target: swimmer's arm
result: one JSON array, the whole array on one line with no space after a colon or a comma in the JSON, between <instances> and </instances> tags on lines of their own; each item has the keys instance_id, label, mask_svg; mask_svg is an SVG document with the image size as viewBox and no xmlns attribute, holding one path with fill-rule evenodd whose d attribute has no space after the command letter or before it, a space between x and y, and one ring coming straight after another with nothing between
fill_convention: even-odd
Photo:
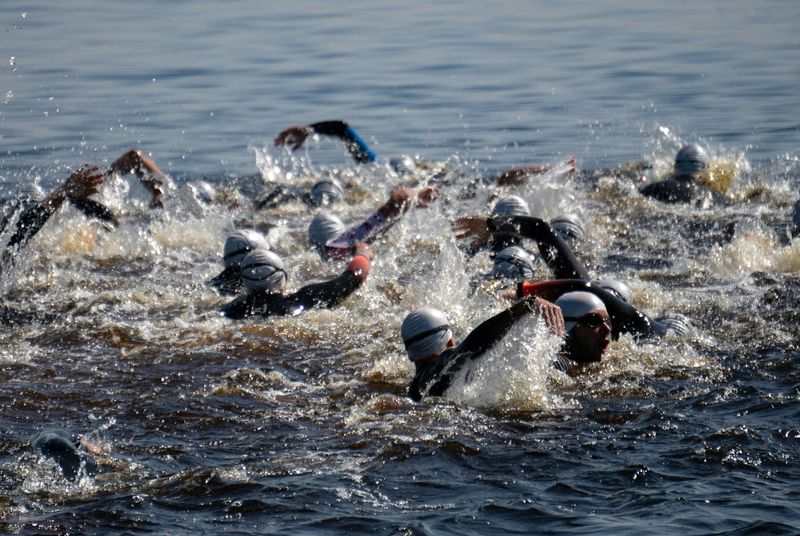
<instances>
[{"instance_id":1,"label":"swimmer's arm","mask_svg":"<svg viewBox=\"0 0 800 536\"><path fill-rule=\"evenodd\" d=\"M152 206L161 206L163 203L163 193L161 189L165 175L152 158L136 147L125 153L112 163L109 169L109 173L115 173L125 174L134 172L141 182L152 193Z\"/></svg>"},{"instance_id":2,"label":"swimmer's arm","mask_svg":"<svg viewBox=\"0 0 800 536\"><path fill-rule=\"evenodd\" d=\"M536 241L541 255L553 272L556 279L590 279L588 272L585 268L577 259L567 244L554 230L550 224L538 218L523 216L517 216L513 218L513 223L519 227L519 232L521 236L532 239ZM490 220L489 226L497 226L496 220Z\"/></svg>"},{"instance_id":3,"label":"swimmer's arm","mask_svg":"<svg viewBox=\"0 0 800 536\"><path fill-rule=\"evenodd\" d=\"M314 133L339 138L344 142L349 154L357 163L372 162L377 158L375 154L353 128L343 121L337 120L330 120L307 125L300 125L287 128L277 135L273 143L277 146L287 145L293 150L299 149L310 134Z\"/></svg>"},{"instance_id":4,"label":"swimmer's arm","mask_svg":"<svg viewBox=\"0 0 800 536\"><path fill-rule=\"evenodd\" d=\"M477 249L487 246L491 239L491 234L485 218L481 216L467 216L458 218L451 223L451 230L454 232L457 239L473 238L469 245L473 249Z\"/></svg>"},{"instance_id":5,"label":"swimmer's arm","mask_svg":"<svg viewBox=\"0 0 800 536\"><path fill-rule=\"evenodd\" d=\"M519 185L523 184L532 176L545 173L554 168L554 166L548 165L533 165L529 166L512 168L506 171L497 177L495 181L499 186L512 185ZM577 168L576 158L573 155L567 162L570 172L574 173Z\"/></svg>"},{"instance_id":6,"label":"swimmer's arm","mask_svg":"<svg viewBox=\"0 0 800 536\"><path fill-rule=\"evenodd\" d=\"M372 252L366 244L360 244L355 247L355 255L341 275L333 279L323 282L304 286L293 294L287 297L293 307L300 307L304 308L321 307L330 308L339 304L362 285L366 280L371 267L369 258L372 258Z\"/></svg>"}]
</instances>

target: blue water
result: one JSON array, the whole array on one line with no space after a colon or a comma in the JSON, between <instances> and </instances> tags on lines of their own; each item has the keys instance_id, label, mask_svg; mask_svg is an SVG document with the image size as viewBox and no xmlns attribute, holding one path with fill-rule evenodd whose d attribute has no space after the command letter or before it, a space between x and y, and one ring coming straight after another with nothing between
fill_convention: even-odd
<instances>
[{"instance_id":1,"label":"blue water","mask_svg":"<svg viewBox=\"0 0 800 536\"><path fill-rule=\"evenodd\" d=\"M339 310L246 324L225 322L213 313L224 301L201 285L218 271L224 236L235 226L275 227L294 282L321 279L333 273L304 250L308 212L297 206L269 215L219 208L200 215L169 211L152 217L130 208L127 227L96 238L79 218L65 210L28 247L29 254L3 282L4 301L60 316L53 323L6 327L0 341L0 527L19 534L266 534L796 534L800 529L797 501L798 463L798 242L780 241L766 231L784 226L799 193L800 89L800 3L783 0L710 2L406 2L397 5L356 2L173 1L0 3L0 187L4 195L20 190L47 190L84 162L108 163L134 145L145 150L180 184L203 177L215 184L264 171L257 158L268 156L279 179L293 180L287 169L340 167L373 189L349 216L366 215L392 188L383 170L354 171L339 142L312 140L295 161L270 144L286 126L328 119L346 119L383 159L403 153L461 168L467 176L533 163L557 163L574 154L581 169L594 170L644 158L666 163L684 142L701 142L714 158L744 164L734 203L704 212L643 201L624 179L588 183L553 176L520 190L544 217L577 210L591 226L589 243L579 252L593 273L630 280L641 308L684 312L700 329L694 340L640 348L625 340L605 363L574 378L532 379L526 395L507 403L472 395L417 405L402 396L411 373L396 332L403 313L430 300L453 315L459 336L490 315L495 304L461 294L465 273L477 270L450 246L448 219L484 210L488 191L410 215L387 240L366 289ZM63 427L109 444L120 465L113 476L70 486L26 450L29 437L43 427ZM724 246L710 246L706 234L741 218L757 219L757 229ZM103 193L108 204L128 211L125 188ZM519 361L497 355L498 376L508 380ZM507 354L531 351L516 339ZM489 373L486 391L502 392Z\"/></svg>"}]
</instances>

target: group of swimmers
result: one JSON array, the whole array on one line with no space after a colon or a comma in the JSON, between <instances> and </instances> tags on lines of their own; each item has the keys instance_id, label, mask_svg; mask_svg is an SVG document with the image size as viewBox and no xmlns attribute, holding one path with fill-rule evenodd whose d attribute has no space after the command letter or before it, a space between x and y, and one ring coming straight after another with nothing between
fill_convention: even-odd
<instances>
[{"instance_id":1,"label":"group of swimmers","mask_svg":"<svg viewBox=\"0 0 800 536\"><path fill-rule=\"evenodd\" d=\"M497 344L516 323L539 317L552 333L564 340L555 365L563 369L600 361L612 342L624 333L636 339L686 335L693 329L688 319L678 313L654 319L630 304L630 288L620 280L594 280L573 252L585 233L583 221L576 214L565 214L549 221L532 216L525 200L513 195L499 199L488 217L463 217L452 224L458 238L471 238L466 255L477 255L487 249L493 261L492 272L483 276L507 283L498 296L510 305L480 324L458 343L445 312L426 306L413 310L400 323L400 337L415 371L407 393L414 400L445 394L456 374ZM265 210L295 199L319 210L308 226L309 245L326 261L348 261L343 272L330 280L309 284L287 294L287 271L283 261L271 248L264 235L253 229L237 229L228 236L223 247L224 271L206 283L222 295L234 297L220 312L229 319L297 314L314 307L331 308L345 300L365 282L372 268L373 252L370 245L393 226L411 206L425 208L443 194L438 187L395 188L387 201L362 221L347 226L327 209L343 201L343 186L334 178L325 178L308 190L279 186L254 202L254 209ZM105 174L135 174L151 194L153 207L163 206L165 175L145 153L134 149L117 158L106 173L96 166L83 166L41 201L15 200L7 204L0 225L0 234L16 215L15 228L2 253L4 267L66 201L90 216L118 226L119 221L112 211L89 197L98 192ZM709 166L708 154L698 145L687 145L677 153L672 176L641 188L640 193L666 203L691 203L712 194L699 179ZM376 162L376 155L352 127L340 120L288 128L275 137L275 144L297 150L312 133L339 137L356 163ZM56 460L67 478L75 478L78 452L94 452L92 445L57 431L45 431L33 438L32 445L40 454ZM546 165L510 169L494 179L500 184L518 184L549 169ZM400 157L387 162L396 175L414 173L417 164L414 158ZM216 191L208 184L198 183L193 188L203 202L213 203ZM553 274L552 280L532 281L535 269L542 261ZM800 231L800 201L794 209L794 233ZM525 248L525 241L535 242L539 254ZM568 167L575 169L574 158Z\"/></svg>"}]
</instances>

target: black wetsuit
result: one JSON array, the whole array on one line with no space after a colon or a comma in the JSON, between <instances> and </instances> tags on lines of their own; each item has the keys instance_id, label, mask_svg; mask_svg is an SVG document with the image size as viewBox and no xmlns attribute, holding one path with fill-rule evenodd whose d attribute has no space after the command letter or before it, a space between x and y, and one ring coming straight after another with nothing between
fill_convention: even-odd
<instances>
[{"instance_id":1,"label":"black wetsuit","mask_svg":"<svg viewBox=\"0 0 800 536\"><path fill-rule=\"evenodd\" d=\"M314 207L318 206L314 201L307 188L303 188L295 186L288 186L279 184L268 194L260 201L256 205L256 210L271 209L292 201L299 201L310 207Z\"/></svg>"},{"instance_id":2,"label":"black wetsuit","mask_svg":"<svg viewBox=\"0 0 800 536\"><path fill-rule=\"evenodd\" d=\"M222 295L227 295L232 296L237 294L242 290L243 286L241 275L241 266L237 264L226 268L218 275L206 282L206 285L213 287Z\"/></svg>"},{"instance_id":3,"label":"black wetsuit","mask_svg":"<svg viewBox=\"0 0 800 536\"><path fill-rule=\"evenodd\" d=\"M78 437L59 430L45 430L36 434L31 440L31 447L40 454L45 457L53 459L60 467L65 478L72 481L76 478L82 463L86 471L87 475L91 476L96 473L96 465L90 457L79 451L80 441Z\"/></svg>"},{"instance_id":4,"label":"black wetsuit","mask_svg":"<svg viewBox=\"0 0 800 536\"><path fill-rule=\"evenodd\" d=\"M288 295L263 292L256 292L240 297L224 306L222 310L224 316L233 319L240 319L252 316L266 317L275 315L284 316L297 314L306 309L317 307L330 308L336 306L361 286L366 279L366 272L355 270L349 266L347 270L337 277L328 281L304 286L296 292Z\"/></svg>"},{"instance_id":5,"label":"black wetsuit","mask_svg":"<svg viewBox=\"0 0 800 536\"><path fill-rule=\"evenodd\" d=\"M670 177L672 178L649 184L640 189L640 194L644 196L652 198L665 203L700 203L705 201L714 202L719 201L719 196L717 196L707 187L696 179L691 177Z\"/></svg>"},{"instance_id":6,"label":"black wetsuit","mask_svg":"<svg viewBox=\"0 0 800 536\"><path fill-rule=\"evenodd\" d=\"M558 234L549 223L538 218L526 216L515 216L509 221L513 228L522 238L527 238L536 241L541 256L552 271L556 279L579 279L590 280L589 274L586 269L577 259L567 243ZM500 225L497 220L491 218L487 223L491 231Z\"/></svg>"},{"instance_id":7,"label":"black wetsuit","mask_svg":"<svg viewBox=\"0 0 800 536\"><path fill-rule=\"evenodd\" d=\"M425 396L442 396L449 387L455 373L459 370L468 362L479 358L505 336L516 322L532 311L533 299L524 299L480 324L458 346L448 349L432 363L421 367L417 369L415 376L409 386L408 396L418 402Z\"/></svg>"},{"instance_id":8,"label":"black wetsuit","mask_svg":"<svg viewBox=\"0 0 800 536\"><path fill-rule=\"evenodd\" d=\"M347 151L354 160L359 163L375 162L376 156L360 137L356 131L345 122L340 120L332 120L315 123L308 126L316 133L336 137L344 141Z\"/></svg>"}]
</instances>

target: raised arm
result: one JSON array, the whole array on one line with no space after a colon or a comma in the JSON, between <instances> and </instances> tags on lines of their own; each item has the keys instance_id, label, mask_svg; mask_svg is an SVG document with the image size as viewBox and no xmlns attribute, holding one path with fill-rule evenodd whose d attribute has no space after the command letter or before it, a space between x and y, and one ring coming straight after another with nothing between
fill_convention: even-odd
<instances>
[{"instance_id":1,"label":"raised arm","mask_svg":"<svg viewBox=\"0 0 800 536\"><path fill-rule=\"evenodd\" d=\"M148 155L139 149L132 149L125 153L112 163L109 169L109 173L115 173L125 174L133 172L139 178L141 182L152 194L152 206L163 206L163 193L161 189L163 185L164 173Z\"/></svg>"},{"instance_id":2,"label":"raised arm","mask_svg":"<svg viewBox=\"0 0 800 536\"><path fill-rule=\"evenodd\" d=\"M376 155L354 129L345 122L338 120L331 120L305 125L300 125L287 128L277 135L273 143L277 146L287 146L294 150L299 149L310 134L314 133L335 137L342 140L345 144L347 151L356 162L362 163L375 161Z\"/></svg>"},{"instance_id":3,"label":"raised arm","mask_svg":"<svg viewBox=\"0 0 800 536\"><path fill-rule=\"evenodd\" d=\"M366 280L371 267L370 260L373 255L368 245L362 243L356 245L354 255L346 269L340 276L324 282L307 285L287 297L292 307L306 309L314 307L333 307L339 304L362 285Z\"/></svg>"},{"instance_id":4,"label":"raised arm","mask_svg":"<svg viewBox=\"0 0 800 536\"><path fill-rule=\"evenodd\" d=\"M542 257L554 273L555 279L579 279L590 280L589 274L586 269L577 259L567 244L555 231L549 223L537 218L525 216L515 216L512 220L514 225L518 226L520 236L536 241ZM489 227L498 226L497 220L490 220Z\"/></svg>"},{"instance_id":5,"label":"raised arm","mask_svg":"<svg viewBox=\"0 0 800 536\"><path fill-rule=\"evenodd\" d=\"M548 172L556 167L551 165L532 165L528 166L511 168L496 177L495 181L499 186L514 185L520 185L525 183L530 177ZM566 163L568 172L575 173L577 169L577 164L576 159L573 155Z\"/></svg>"}]
</instances>

